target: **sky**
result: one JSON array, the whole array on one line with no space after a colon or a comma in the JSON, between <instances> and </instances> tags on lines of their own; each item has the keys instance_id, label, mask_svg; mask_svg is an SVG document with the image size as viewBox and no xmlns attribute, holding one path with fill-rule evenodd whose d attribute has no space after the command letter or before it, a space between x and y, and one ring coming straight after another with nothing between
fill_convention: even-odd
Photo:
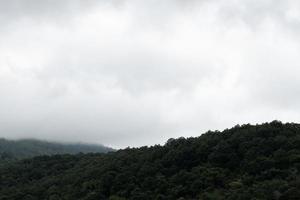
<instances>
[{"instance_id":1,"label":"sky","mask_svg":"<svg viewBox=\"0 0 300 200\"><path fill-rule=\"evenodd\" d=\"M23 138L34 138L53 141L99 143L118 148L163 144L170 138L198 136L209 130L222 130L239 124L268 122L276 119L285 122L300 122L300 0L294 0L51 0L0 0L0 137L12 139Z\"/></svg>"}]
</instances>

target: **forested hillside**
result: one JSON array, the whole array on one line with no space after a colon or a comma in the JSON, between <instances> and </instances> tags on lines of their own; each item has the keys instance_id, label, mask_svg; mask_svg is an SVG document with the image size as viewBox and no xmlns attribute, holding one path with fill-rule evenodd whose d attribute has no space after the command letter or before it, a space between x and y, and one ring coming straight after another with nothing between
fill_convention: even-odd
<instances>
[{"instance_id":1,"label":"forested hillside","mask_svg":"<svg viewBox=\"0 0 300 200\"><path fill-rule=\"evenodd\" d=\"M0 139L0 165L4 163L10 162L16 160L42 155L66 154L76 154L81 152L84 153L102 153L112 151L112 149L101 145L76 144L67 144L51 142L42 141L30 139L22 140L12 140Z\"/></svg>"},{"instance_id":2,"label":"forested hillside","mask_svg":"<svg viewBox=\"0 0 300 200\"><path fill-rule=\"evenodd\" d=\"M145 200L149 199L166 200L194 200L216 200L220 199L235 200L293 200L300 199L300 125L291 123L285 124L276 121L255 126L251 125L238 126L221 132L215 131L210 131L196 138L187 138L171 139L163 146L158 145L150 147L130 148L106 154L90 154L43 156L21 161L0 169L0 200L6 200L76 200L99 200L103 199L118 200L128 199L133 200Z\"/></svg>"}]
</instances>

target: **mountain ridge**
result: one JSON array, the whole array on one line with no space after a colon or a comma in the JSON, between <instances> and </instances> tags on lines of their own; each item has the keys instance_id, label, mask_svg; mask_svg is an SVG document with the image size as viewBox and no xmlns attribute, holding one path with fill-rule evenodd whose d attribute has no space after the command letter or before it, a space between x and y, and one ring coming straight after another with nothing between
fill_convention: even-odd
<instances>
[{"instance_id":1,"label":"mountain ridge","mask_svg":"<svg viewBox=\"0 0 300 200\"><path fill-rule=\"evenodd\" d=\"M164 146L158 145L149 147L129 148L105 154L88 154L41 156L23 160L0 169L0 200L16 200L55 199L70 200L74 199L85 200L150 200L154 199L161 200L279 200L298 200L300 196L300 125L295 123L288 123L284 124L279 121L257 125L239 125L223 131L209 131L197 137L172 139L168 140Z\"/></svg>"},{"instance_id":2,"label":"mountain ridge","mask_svg":"<svg viewBox=\"0 0 300 200\"><path fill-rule=\"evenodd\" d=\"M18 160L38 156L45 155L66 154L89 153L106 153L110 151L114 151L114 149L107 147L103 145L90 144L80 143L72 143L52 142L44 140L32 139L29 138L27 139L9 140L11 139L0 138L0 162L7 161Z\"/></svg>"}]
</instances>

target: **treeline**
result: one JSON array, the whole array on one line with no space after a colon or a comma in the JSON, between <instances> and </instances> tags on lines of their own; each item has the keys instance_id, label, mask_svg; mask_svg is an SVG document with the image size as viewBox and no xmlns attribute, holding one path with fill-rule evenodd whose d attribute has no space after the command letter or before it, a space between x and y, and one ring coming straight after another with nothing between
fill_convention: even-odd
<instances>
[{"instance_id":1,"label":"treeline","mask_svg":"<svg viewBox=\"0 0 300 200\"><path fill-rule=\"evenodd\" d=\"M0 169L0 200L76 200L154 200L238 200L295 200L300 198L300 125L291 123L283 124L277 121L260 125L249 125L237 126L222 132L210 131L196 138L187 138L171 139L163 146L158 145L150 147L130 148L107 154L88 154L45 156L24 160Z\"/></svg>"}]
</instances>

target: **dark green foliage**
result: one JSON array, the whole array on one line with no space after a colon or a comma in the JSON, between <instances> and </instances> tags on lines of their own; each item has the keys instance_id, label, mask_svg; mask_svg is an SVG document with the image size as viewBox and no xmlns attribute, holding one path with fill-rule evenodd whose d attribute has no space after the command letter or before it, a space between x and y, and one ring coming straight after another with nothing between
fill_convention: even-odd
<instances>
[{"instance_id":1,"label":"dark green foliage","mask_svg":"<svg viewBox=\"0 0 300 200\"><path fill-rule=\"evenodd\" d=\"M163 146L156 145L151 147L129 148L106 154L94 154L62 155L36 157L18 162L0 169L0 200L46 199L61 200L102 200L123 200L127 199L134 200L192 200L196 199L201 200L293 200L300 199L300 124L283 124L275 120L274 122L255 126L249 125L238 126L221 132L208 132L197 138L187 138L171 139Z\"/></svg>"},{"instance_id":2,"label":"dark green foliage","mask_svg":"<svg viewBox=\"0 0 300 200\"><path fill-rule=\"evenodd\" d=\"M12 140L0 139L0 165L9 162L21 159L34 157L35 156L45 155L66 154L89 153L105 153L109 151L113 151L113 149L99 145L77 144L66 144L50 142L35 140L30 139L22 140L15 140L17 141Z\"/></svg>"}]
</instances>

